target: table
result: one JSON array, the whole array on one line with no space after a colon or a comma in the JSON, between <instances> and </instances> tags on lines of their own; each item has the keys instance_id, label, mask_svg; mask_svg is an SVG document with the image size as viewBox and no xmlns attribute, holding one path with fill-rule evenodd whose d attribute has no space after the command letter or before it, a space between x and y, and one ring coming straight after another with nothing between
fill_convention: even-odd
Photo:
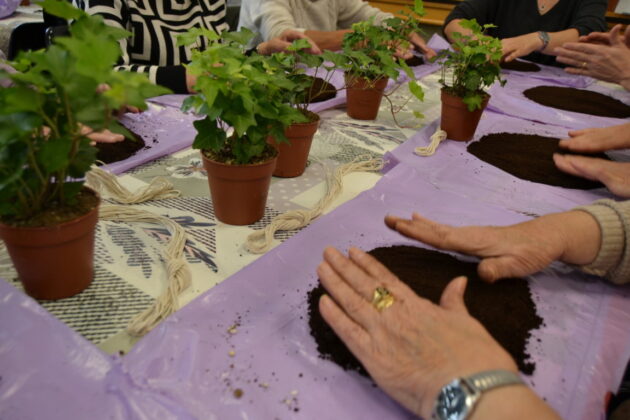
<instances>
[{"instance_id":1,"label":"table","mask_svg":"<svg viewBox=\"0 0 630 420\"><path fill-rule=\"evenodd\" d=\"M18 313L19 324L37 331L36 340L17 331L5 341L14 362L29 383L41 390L51 386L64 395L84 394L78 403L57 407L52 399L42 398L38 407L19 403L29 395L17 393L13 402L18 411L41 412L50 404L54 418L81 418L92 411L116 417L121 412L158 418L225 418L261 416L267 419L282 416L310 418L316 413L322 418L408 418L408 414L371 384L318 359L304 323L304 289L315 284L314 268L324 245L373 247L381 244L410 243L382 225L382 216L391 210L401 214L415 208L441 221L462 225L474 223L507 224L529 219L530 215L562 210L607 194L602 191L584 194L545 189L538 197L531 194L542 187L524 181L508 186L516 199L506 204L501 190L479 190L492 178L506 176L489 170L483 173L466 156L464 143L445 143L431 159L412 155L413 147L426 144L437 125L439 110L438 74L422 79L428 96L423 104L410 103L425 114L424 126L412 127L410 108L398 119L409 128L397 128L383 108L375 122L350 121L341 110L326 111L312 150L310 165L302 178L273 180L265 219L250 227L225 226L213 219L205 181L195 151L185 150L134 169L119 179L128 187L141 186L157 175L167 176L185 195L181 198L141 205L179 221L191 238L187 251L195 283L181 298L182 305L199 296L136 344L121 330L132 314L149 305L163 287L164 272L157 252L167 233L153 227L100 222L97 243L97 282L76 298L44 303L47 310L114 357L109 357L43 312L40 306L1 283L0 330L10 330L8 313ZM542 341L544 351L536 347L535 358L543 366L534 386L568 419L594 418L601 411L604 392L613 385L630 353L630 334L626 327L630 319L630 290L609 286L561 265L532 278L538 309L560 323L535 333ZM367 153L370 157L386 154L399 164L387 168L384 177L377 174L348 176L348 188L336 204L345 203L304 230L280 235L278 242L294 238L261 257L250 255L241 247L247 234L287 208L309 207L323 194L320 164L335 166ZM548 126L488 112L482 117L481 132L502 123L562 135L566 127ZM38 341L47 345L10 352L11 338L20 336L23 341ZM27 355L55 356L55 366L40 369ZM440 169L465 167L459 180L441 175ZM322 382L327 380L341 387L358 405L348 404L349 399ZM233 393L237 385L249 399L238 400ZM64 375L64 387L54 386L60 374ZM237 334L229 332L236 321L240 323ZM400 103L407 92L401 91L395 102Z\"/></svg>"}]
</instances>

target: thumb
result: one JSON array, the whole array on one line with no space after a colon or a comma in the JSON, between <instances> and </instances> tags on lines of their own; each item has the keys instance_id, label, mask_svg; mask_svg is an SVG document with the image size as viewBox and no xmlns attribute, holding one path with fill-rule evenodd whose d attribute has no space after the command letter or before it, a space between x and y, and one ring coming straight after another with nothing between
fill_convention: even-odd
<instances>
[{"instance_id":1,"label":"thumb","mask_svg":"<svg viewBox=\"0 0 630 420\"><path fill-rule=\"evenodd\" d=\"M467 314L468 312L464 302L464 295L467 283L467 278L463 276L460 276L451 281L447 286L443 292L440 300L440 304L444 309Z\"/></svg>"},{"instance_id":2,"label":"thumb","mask_svg":"<svg viewBox=\"0 0 630 420\"><path fill-rule=\"evenodd\" d=\"M615 25L612 30L611 30L609 35L610 37L610 42L611 46L616 46L622 44L622 36L620 35L621 29L621 25Z\"/></svg>"},{"instance_id":3,"label":"thumb","mask_svg":"<svg viewBox=\"0 0 630 420\"><path fill-rule=\"evenodd\" d=\"M507 278L515 276L514 268L515 262L511 257L502 256L500 257L491 257L483 259L479 264L477 270L481 279L487 282L492 283L503 278Z\"/></svg>"}]
</instances>

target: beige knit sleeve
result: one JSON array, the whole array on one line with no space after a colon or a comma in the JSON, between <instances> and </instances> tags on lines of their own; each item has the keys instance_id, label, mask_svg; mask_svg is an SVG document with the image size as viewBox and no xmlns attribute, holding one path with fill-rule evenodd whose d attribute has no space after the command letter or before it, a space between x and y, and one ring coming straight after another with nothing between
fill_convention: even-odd
<instances>
[{"instance_id":1,"label":"beige knit sleeve","mask_svg":"<svg viewBox=\"0 0 630 420\"><path fill-rule=\"evenodd\" d=\"M590 264L581 268L586 272L604 277L617 284L630 283L630 201L617 202L613 200L606 199L597 201L591 205L579 207L575 209L587 212L597 220L602 233L601 247L595 260Z\"/></svg>"},{"instance_id":2,"label":"beige knit sleeve","mask_svg":"<svg viewBox=\"0 0 630 420\"><path fill-rule=\"evenodd\" d=\"M392 17L392 14L384 12L380 9L369 5L368 2L361 0L340 0L338 10L338 29L347 29L351 28L352 24L358 22L367 20L374 15L375 20L375 24L379 24L383 21Z\"/></svg>"}]
</instances>

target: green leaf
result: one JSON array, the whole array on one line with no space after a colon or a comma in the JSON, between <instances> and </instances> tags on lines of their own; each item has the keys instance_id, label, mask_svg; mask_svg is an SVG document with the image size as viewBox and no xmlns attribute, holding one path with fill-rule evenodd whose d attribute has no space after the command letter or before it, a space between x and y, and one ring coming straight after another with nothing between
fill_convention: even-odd
<instances>
[{"instance_id":1,"label":"green leaf","mask_svg":"<svg viewBox=\"0 0 630 420\"><path fill-rule=\"evenodd\" d=\"M410 81L408 85L408 87L410 91L418 100L423 101L424 101L424 92L420 84L416 81Z\"/></svg>"},{"instance_id":2,"label":"green leaf","mask_svg":"<svg viewBox=\"0 0 630 420\"><path fill-rule=\"evenodd\" d=\"M482 105L482 95L478 93L474 93L466 96L462 99L463 101L467 106L468 110L472 112L473 111L477 109L481 109Z\"/></svg>"},{"instance_id":3,"label":"green leaf","mask_svg":"<svg viewBox=\"0 0 630 420\"><path fill-rule=\"evenodd\" d=\"M54 172L64 168L69 164L69 156L72 145L72 142L66 138L50 138L43 143L38 154L38 161L43 168L48 172Z\"/></svg>"},{"instance_id":4,"label":"green leaf","mask_svg":"<svg viewBox=\"0 0 630 420\"><path fill-rule=\"evenodd\" d=\"M215 151L220 151L226 143L226 132L219 128L216 121L204 117L204 119L195 121L193 125L197 131L197 135L194 140L193 147L197 149L207 149Z\"/></svg>"}]
</instances>

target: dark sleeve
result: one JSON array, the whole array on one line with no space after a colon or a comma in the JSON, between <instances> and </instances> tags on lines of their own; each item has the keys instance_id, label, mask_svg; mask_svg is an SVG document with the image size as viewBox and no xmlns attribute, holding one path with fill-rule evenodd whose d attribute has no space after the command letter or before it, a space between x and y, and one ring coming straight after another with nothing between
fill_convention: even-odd
<instances>
[{"instance_id":1,"label":"dark sleeve","mask_svg":"<svg viewBox=\"0 0 630 420\"><path fill-rule=\"evenodd\" d=\"M180 65L175 65L171 66L158 66L157 69L155 83L170 89L175 93L180 94L185 94L189 93L187 88L186 79L186 71L184 66Z\"/></svg>"},{"instance_id":2,"label":"dark sleeve","mask_svg":"<svg viewBox=\"0 0 630 420\"><path fill-rule=\"evenodd\" d=\"M573 11L573 17L569 28L573 28L577 29L580 35L586 35L592 32L604 32L608 29L605 20L605 15L607 7L607 0L582 0L577 2L577 4Z\"/></svg>"},{"instance_id":3,"label":"dark sleeve","mask_svg":"<svg viewBox=\"0 0 630 420\"><path fill-rule=\"evenodd\" d=\"M459 19L476 19L478 23L482 25L490 23L495 23L496 13L498 9L498 2L501 0L466 0L466 1L459 3L451 12L444 21L443 30L452 20Z\"/></svg>"}]
</instances>

